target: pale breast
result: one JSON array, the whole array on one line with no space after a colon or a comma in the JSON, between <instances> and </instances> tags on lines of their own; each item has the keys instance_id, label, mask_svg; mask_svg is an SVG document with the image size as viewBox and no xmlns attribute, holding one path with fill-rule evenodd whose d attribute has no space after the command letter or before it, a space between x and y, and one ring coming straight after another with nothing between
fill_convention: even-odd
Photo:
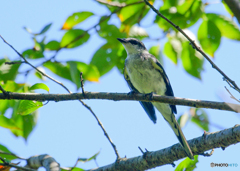
<instances>
[{"instance_id":1,"label":"pale breast","mask_svg":"<svg viewBox=\"0 0 240 171\"><path fill-rule=\"evenodd\" d=\"M149 58L145 58L141 56L131 56L126 59L126 61L125 66L127 70L130 80L134 87L141 93L147 94L152 92L159 95L165 95L166 90L166 86L161 74L159 74L161 73L152 66L150 61Z\"/></svg>"}]
</instances>

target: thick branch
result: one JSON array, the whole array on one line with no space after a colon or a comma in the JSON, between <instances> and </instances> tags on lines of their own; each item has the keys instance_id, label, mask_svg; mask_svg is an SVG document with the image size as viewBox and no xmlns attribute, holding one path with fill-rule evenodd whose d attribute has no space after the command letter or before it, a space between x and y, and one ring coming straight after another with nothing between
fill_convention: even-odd
<instances>
[{"instance_id":1,"label":"thick branch","mask_svg":"<svg viewBox=\"0 0 240 171\"><path fill-rule=\"evenodd\" d=\"M174 105L178 105L189 106L199 108L207 108L223 110L230 111L234 111L240 113L240 105L230 103L220 102L209 101L190 99L174 97L166 96L152 95L154 96L150 99L146 95L142 94L132 94L130 95L126 93L108 93L100 92L102 93L96 92L86 92L85 90L84 95L82 93L62 94L50 94L28 93L16 93L8 92L8 96L3 95L5 94L0 93L0 99L4 100L8 100L12 99L17 100L25 100L46 101L66 101L70 100L89 99L101 99L118 101L119 100L143 101L159 102L164 103L168 103Z\"/></svg>"},{"instance_id":2,"label":"thick branch","mask_svg":"<svg viewBox=\"0 0 240 171\"><path fill-rule=\"evenodd\" d=\"M58 171L62 170L60 168L59 162L58 164L55 159L52 157L46 154L42 155L38 155L31 157L27 160L27 166L25 167L29 167L34 169L38 169L39 167L43 167L48 171Z\"/></svg>"},{"instance_id":3,"label":"thick branch","mask_svg":"<svg viewBox=\"0 0 240 171\"><path fill-rule=\"evenodd\" d=\"M150 152L145 153L144 155L132 158L124 158L112 164L95 169L91 169L91 171L119 171L123 170L125 171L136 170L141 171L149 169L168 164L172 164L173 162L186 157L184 150L179 143L172 146L158 151ZM201 155L206 151L210 150L214 148L224 148L233 144L240 143L240 125L236 125L235 127L231 128L225 130L212 133L207 133L202 136L193 139L188 141L194 155Z\"/></svg>"},{"instance_id":4,"label":"thick branch","mask_svg":"<svg viewBox=\"0 0 240 171\"><path fill-rule=\"evenodd\" d=\"M237 19L239 24L240 24L240 4L239 0L224 0L233 13L234 15Z\"/></svg>"}]
</instances>

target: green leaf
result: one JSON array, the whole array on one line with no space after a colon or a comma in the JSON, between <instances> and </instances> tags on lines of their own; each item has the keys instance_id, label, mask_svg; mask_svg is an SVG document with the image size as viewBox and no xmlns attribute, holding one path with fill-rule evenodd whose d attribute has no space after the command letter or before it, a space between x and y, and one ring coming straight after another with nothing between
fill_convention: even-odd
<instances>
[{"instance_id":1,"label":"green leaf","mask_svg":"<svg viewBox=\"0 0 240 171\"><path fill-rule=\"evenodd\" d=\"M33 33L30 28L24 27L23 27L28 33L33 34Z\"/></svg>"},{"instance_id":2,"label":"green leaf","mask_svg":"<svg viewBox=\"0 0 240 171\"><path fill-rule=\"evenodd\" d=\"M26 27L23 27L27 32L35 36L37 36L43 34L48 31L52 24L51 22L50 24L48 24L45 26L43 28L39 33L34 33L31 31L32 30Z\"/></svg>"},{"instance_id":3,"label":"green leaf","mask_svg":"<svg viewBox=\"0 0 240 171\"><path fill-rule=\"evenodd\" d=\"M52 51L59 50L60 46L60 43L57 41L54 40L49 42L45 45L45 49L48 50Z\"/></svg>"},{"instance_id":4,"label":"green leaf","mask_svg":"<svg viewBox=\"0 0 240 171\"><path fill-rule=\"evenodd\" d=\"M93 160L93 159L96 160L96 157L99 155L100 151L98 152L91 157L89 158L78 158L78 161L85 163L86 162Z\"/></svg>"},{"instance_id":5,"label":"green leaf","mask_svg":"<svg viewBox=\"0 0 240 171\"><path fill-rule=\"evenodd\" d=\"M137 23L141 23L140 22L145 16L148 12L150 8L143 3L137 3L134 5L127 6L121 9L117 14L119 18L123 25L127 24L125 25L131 26ZM136 2L140 2L137 0L128 0L127 3L128 4ZM148 1L153 4L154 0ZM139 12L140 11L142 12Z\"/></svg>"},{"instance_id":6,"label":"green leaf","mask_svg":"<svg viewBox=\"0 0 240 171\"><path fill-rule=\"evenodd\" d=\"M47 68L54 73L59 76L66 79L71 80L72 80L71 78L70 71L69 67L66 66L60 63L56 62L51 62L49 61L43 64L43 66Z\"/></svg>"},{"instance_id":7,"label":"green leaf","mask_svg":"<svg viewBox=\"0 0 240 171\"><path fill-rule=\"evenodd\" d=\"M43 34L48 31L52 24L53 23L51 23L47 25L40 31L41 32L36 35L38 35Z\"/></svg>"},{"instance_id":8,"label":"green leaf","mask_svg":"<svg viewBox=\"0 0 240 171\"><path fill-rule=\"evenodd\" d=\"M75 167L70 171L86 171L84 169L76 167Z\"/></svg>"},{"instance_id":9,"label":"green leaf","mask_svg":"<svg viewBox=\"0 0 240 171\"><path fill-rule=\"evenodd\" d=\"M178 120L177 120L181 128L183 128L185 126L189 119L189 117L188 113L185 113L179 117Z\"/></svg>"},{"instance_id":10,"label":"green leaf","mask_svg":"<svg viewBox=\"0 0 240 171\"><path fill-rule=\"evenodd\" d=\"M80 74L79 70L77 68L77 62L72 61L68 61L70 62L67 62L69 66L71 78L72 82L76 84L78 89L79 88L81 87Z\"/></svg>"},{"instance_id":11,"label":"green leaf","mask_svg":"<svg viewBox=\"0 0 240 171\"><path fill-rule=\"evenodd\" d=\"M22 127L23 125L23 136L26 140L27 138L30 134L34 128L36 124L37 120L37 111L36 111L32 112L32 113L28 115L22 116L23 123Z\"/></svg>"},{"instance_id":12,"label":"green leaf","mask_svg":"<svg viewBox=\"0 0 240 171\"><path fill-rule=\"evenodd\" d=\"M215 23L215 24L218 28L223 36L230 39L236 40L240 40L240 32L238 27L234 21L230 19L225 16L212 13L211 13L206 14L206 15L208 19L209 20Z\"/></svg>"},{"instance_id":13,"label":"green leaf","mask_svg":"<svg viewBox=\"0 0 240 171\"><path fill-rule=\"evenodd\" d=\"M43 106L42 102L34 101L26 100L22 100L20 103L18 110L18 114L23 115L27 115L33 112L39 108Z\"/></svg>"},{"instance_id":14,"label":"green leaf","mask_svg":"<svg viewBox=\"0 0 240 171\"><path fill-rule=\"evenodd\" d=\"M114 25L110 25L108 24L108 20L106 20L100 24L100 30L98 32L99 36L100 36L105 39L107 40L108 44L108 46L111 46L111 48L118 48L115 46L120 46L120 44L118 40L116 39L119 38L126 37L126 33L121 33L119 29L120 28L118 28ZM101 20L104 18L102 17L100 20Z\"/></svg>"},{"instance_id":15,"label":"green leaf","mask_svg":"<svg viewBox=\"0 0 240 171\"><path fill-rule=\"evenodd\" d=\"M198 164L198 156L196 156L198 155L194 156L194 160L192 161L191 159L187 158L180 163L179 164L176 168L175 171L193 171L196 167L197 162Z\"/></svg>"},{"instance_id":16,"label":"green leaf","mask_svg":"<svg viewBox=\"0 0 240 171\"><path fill-rule=\"evenodd\" d=\"M101 76L105 74L111 70L115 65L116 60L118 57L118 49L114 48L113 50L112 47L113 45L108 43L104 45L99 49L97 50L93 56L91 62L89 63L95 65L100 73L100 77Z\"/></svg>"},{"instance_id":17,"label":"green leaf","mask_svg":"<svg viewBox=\"0 0 240 171\"><path fill-rule=\"evenodd\" d=\"M47 90L45 91L49 92L49 88L47 87L48 86L43 83L37 83L35 84L29 88L29 90L33 90L40 89Z\"/></svg>"},{"instance_id":18,"label":"green leaf","mask_svg":"<svg viewBox=\"0 0 240 171\"><path fill-rule=\"evenodd\" d=\"M215 52L218 48L220 44L221 40L221 33L217 26L212 21L208 20L209 21L203 21L198 30L198 39L204 51L208 53L209 55L213 57Z\"/></svg>"},{"instance_id":19,"label":"green leaf","mask_svg":"<svg viewBox=\"0 0 240 171\"><path fill-rule=\"evenodd\" d=\"M203 64L204 60L202 56L191 47L187 41L185 42L182 43L183 50L182 48L181 58L184 69L191 75L197 78L201 79L201 74L200 76L202 69L203 71Z\"/></svg>"},{"instance_id":20,"label":"green leaf","mask_svg":"<svg viewBox=\"0 0 240 171\"><path fill-rule=\"evenodd\" d=\"M6 62L10 62L11 61L7 58L3 59L0 59L0 81L2 81L6 83L9 80L15 80L16 77L18 73L18 70L21 64L8 65L4 63Z\"/></svg>"},{"instance_id":21,"label":"green leaf","mask_svg":"<svg viewBox=\"0 0 240 171\"><path fill-rule=\"evenodd\" d=\"M22 130L17 126L16 126L13 120L8 118L3 115L0 115L0 126L4 128L11 129L9 130L13 129Z\"/></svg>"},{"instance_id":22,"label":"green leaf","mask_svg":"<svg viewBox=\"0 0 240 171\"><path fill-rule=\"evenodd\" d=\"M159 44L155 46L153 46L149 49L149 53L150 53L157 58L162 65L163 65L163 61L160 51L160 44Z\"/></svg>"},{"instance_id":23,"label":"green leaf","mask_svg":"<svg viewBox=\"0 0 240 171\"><path fill-rule=\"evenodd\" d=\"M81 85L80 78L80 72L84 73L83 74L83 79L90 81L93 81L98 82L99 80L100 74L97 68L97 67L92 64L87 64L82 62L76 61L69 61L68 60L67 65L62 65L61 63L53 62L47 62L42 66L44 66L52 71L52 72L61 77L69 80L78 86L77 87L78 89Z\"/></svg>"},{"instance_id":24,"label":"green leaf","mask_svg":"<svg viewBox=\"0 0 240 171\"><path fill-rule=\"evenodd\" d=\"M12 155L1 154L1 157L4 159L10 160L10 161L18 158ZM5 152L11 154L12 152L6 147L0 144L0 152Z\"/></svg>"},{"instance_id":25,"label":"green leaf","mask_svg":"<svg viewBox=\"0 0 240 171\"><path fill-rule=\"evenodd\" d=\"M68 31L67 31L62 38L61 42L60 43L60 47L63 48L74 48L81 45L86 42L87 42L90 36L88 33L83 30L79 29L72 29Z\"/></svg>"},{"instance_id":26,"label":"green leaf","mask_svg":"<svg viewBox=\"0 0 240 171\"><path fill-rule=\"evenodd\" d=\"M209 121L207 113L202 109L194 109L196 110L191 110L192 112L191 114L193 115L191 119L191 121L201 128L206 131L209 131Z\"/></svg>"},{"instance_id":27,"label":"green leaf","mask_svg":"<svg viewBox=\"0 0 240 171\"><path fill-rule=\"evenodd\" d=\"M25 58L33 59L37 59L45 57L44 56L43 52L32 49L27 49L29 50L25 50L22 54Z\"/></svg>"},{"instance_id":28,"label":"green leaf","mask_svg":"<svg viewBox=\"0 0 240 171\"><path fill-rule=\"evenodd\" d=\"M76 25L80 23L90 17L90 16L95 15L91 12L86 11L82 12L78 12L74 13L70 16L67 19L63 25L62 29L66 30L70 30L71 29Z\"/></svg>"},{"instance_id":29,"label":"green leaf","mask_svg":"<svg viewBox=\"0 0 240 171\"><path fill-rule=\"evenodd\" d=\"M17 114L17 111L16 106L17 108L19 103L16 103L16 104L13 111L11 120L12 119L14 120L16 125L22 129L20 130L11 130L14 135L17 136L22 136L26 141L28 137L34 128L36 124L37 120L37 111L35 111L28 115L21 115Z\"/></svg>"},{"instance_id":30,"label":"green leaf","mask_svg":"<svg viewBox=\"0 0 240 171\"><path fill-rule=\"evenodd\" d=\"M86 80L93 82L99 82L100 74L96 66L92 64L88 64L81 62L77 62L77 69L81 72L83 73L83 78Z\"/></svg>"},{"instance_id":31,"label":"green leaf","mask_svg":"<svg viewBox=\"0 0 240 171\"><path fill-rule=\"evenodd\" d=\"M178 60L178 56L180 55L182 49L181 44L181 42L179 40L170 38L169 39L165 44L164 46L163 53L175 64L177 64Z\"/></svg>"},{"instance_id":32,"label":"green leaf","mask_svg":"<svg viewBox=\"0 0 240 171\"><path fill-rule=\"evenodd\" d=\"M202 15L204 10L203 7L202 1L200 0L190 0L186 1L182 1L178 4L175 0L172 4L164 5L160 8L160 12L171 21L182 29L185 28L189 27L196 23ZM164 31L168 31L171 27L171 30L173 27L166 21L162 18L158 16L156 16L155 23L157 23L159 27L163 29ZM166 4L169 1L165 1Z\"/></svg>"}]
</instances>

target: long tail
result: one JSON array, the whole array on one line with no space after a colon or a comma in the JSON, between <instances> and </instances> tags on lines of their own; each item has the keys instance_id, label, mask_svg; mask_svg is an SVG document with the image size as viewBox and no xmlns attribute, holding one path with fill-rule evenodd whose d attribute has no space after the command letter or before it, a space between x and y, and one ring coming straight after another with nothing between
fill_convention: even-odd
<instances>
[{"instance_id":1,"label":"long tail","mask_svg":"<svg viewBox=\"0 0 240 171\"><path fill-rule=\"evenodd\" d=\"M169 106L169 105L158 103L154 103L154 106L160 111L164 118L169 124L177 137L180 143L183 147L187 155L190 159L194 159L194 157L187 141L177 121Z\"/></svg>"}]
</instances>

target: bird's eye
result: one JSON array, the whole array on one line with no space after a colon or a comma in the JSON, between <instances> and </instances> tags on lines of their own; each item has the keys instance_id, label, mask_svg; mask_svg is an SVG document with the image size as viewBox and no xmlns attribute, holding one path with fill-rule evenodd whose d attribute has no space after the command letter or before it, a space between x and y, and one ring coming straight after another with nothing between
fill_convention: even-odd
<instances>
[{"instance_id":1,"label":"bird's eye","mask_svg":"<svg viewBox=\"0 0 240 171\"><path fill-rule=\"evenodd\" d=\"M130 40L129 42L132 44L136 45L140 44L135 40Z\"/></svg>"}]
</instances>

